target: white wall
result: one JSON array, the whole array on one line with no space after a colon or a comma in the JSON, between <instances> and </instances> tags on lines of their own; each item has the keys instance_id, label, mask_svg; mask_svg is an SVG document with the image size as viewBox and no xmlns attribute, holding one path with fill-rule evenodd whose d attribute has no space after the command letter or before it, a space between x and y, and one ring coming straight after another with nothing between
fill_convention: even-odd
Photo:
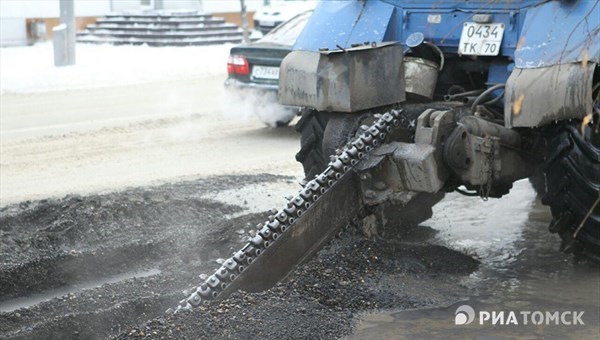
<instances>
[{"instance_id":1,"label":"white wall","mask_svg":"<svg viewBox=\"0 0 600 340\"><path fill-rule=\"evenodd\" d=\"M200 0L163 0L163 8L166 9L185 9L202 10L202 4Z\"/></svg>"},{"instance_id":2,"label":"white wall","mask_svg":"<svg viewBox=\"0 0 600 340\"><path fill-rule=\"evenodd\" d=\"M110 0L75 0L75 16L102 16L110 11ZM57 0L53 0L51 1L58 2ZM42 1L48 1L44 0Z\"/></svg>"},{"instance_id":3,"label":"white wall","mask_svg":"<svg viewBox=\"0 0 600 340\"><path fill-rule=\"evenodd\" d=\"M59 17L59 0L0 0L0 14L1 18L20 18L43 17ZM75 12L77 16L99 16L105 14L110 11L110 0L75 0Z\"/></svg>"},{"instance_id":4,"label":"white wall","mask_svg":"<svg viewBox=\"0 0 600 340\"><path fill-rule=\"evenodd\" d=\"M26 22L24 18L10 18L2 17L0 20L0 46L16 46L28 44L27 43Z\"/></svg>"},{"instance_id":5,"label":"white wall","mask_svg":"<svg viewBox=\"0 0 600 340\"><path fill-rule=\"evenodd\" d=\"M202 0L202 10L208 13L233 12L239 12L241 9L240 0ZM264 0L245 0L247 11L254 11L259 7L263 6Z\"/></svg>"},{"instance_id":6,"label":"white wall","mask_svg":"<svg viewBox=\"0 0 600 340\"><path fill-rule=\"evenodd\" d=\"M39 17L57 17L59 14L59 9L58 0L55 1L51 0L0 0L0 15L2 19L7 18L16 18Z\"/></svg>"},{"instance_id":7,"label":"white wall","mask_svg":"<svg viewBox=\"0 0 600 340\"><path fill-rule=\"evenodd\" d=\"M163 0L163 9L189 9L198 10L209 13L228 12L236 12L240 11L240 0ZM113 0L113 8L114 12L140 9L140 0ZM252 11L263 5L263 0L246 0L247 11Z\"/></svg>"},{"instance_id":8,"label":"white wall","mask_svg":"<svg viewBox=\"0 0 600 340\"><path fill-rule=\"evenodd\" d=\"M59 17L59 0L0 0L0 46L25 45L27 42L26 18L45 17ZM110 11L110 0L75 0L75 12L76 16L100 16Z\"/></svg>"},{"instance_id":9,"label":"white wall","mask_svg":"<svg viewBox=\"0 0 600 340\"><path fill-rule=\"evenodd\" d=\"M141 7L140 2L141 4L140 0L112 0L112 7L110 3L109 2L109 7L111 7L112 11L115 12L125 11L132 10L139 10Z\"/></svg>"},{"instance_id":10,"label":"white wall","mask_svg":"<svg viewBox=\"0 0 600 340\"><path fill-rule=\"evenodd\" d=\"M43 17L59 17L59 0L0 0L0 14L1 18L20 18ZM111 0L92 0L75 0L75 12L76 16L101 16L111 11L134 10L141 9L141 0ZM196 9L211 13L224 12L236 12L240 11L240 0L163 0L163 7L166 9ZM264 0L245 0L248 11L254 11L263 5Z\"/></svg>"}]
</instances>

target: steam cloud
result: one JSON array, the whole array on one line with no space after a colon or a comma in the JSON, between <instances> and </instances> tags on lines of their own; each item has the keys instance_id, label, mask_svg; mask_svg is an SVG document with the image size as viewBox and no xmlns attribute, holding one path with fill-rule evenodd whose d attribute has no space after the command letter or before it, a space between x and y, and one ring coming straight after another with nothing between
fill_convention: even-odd
<instances>
[{"instance_id":1,"label":"steam cloud","mask_svg":"<svg viewBox=\"0 0 600 340\"><path fill-rule=\"evenodd\" d=\"M277 94L272 92L263 92L247 90L235 90L227 89L223 102L225 115L241 117L245 119L257 119L271 127L275 127L287 124L296 115L296 110L285 107L278 103L277 98Z\"/></svg>"}]
</instances>

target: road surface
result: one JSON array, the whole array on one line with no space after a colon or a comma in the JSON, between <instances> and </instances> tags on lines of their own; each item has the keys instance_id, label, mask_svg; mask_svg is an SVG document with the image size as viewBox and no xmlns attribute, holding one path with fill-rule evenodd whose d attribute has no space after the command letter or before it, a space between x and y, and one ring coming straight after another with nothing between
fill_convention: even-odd
<instances>
[{"instance_id":1,"label":"road surface","mask_svg":"<svg viewBox=\"0 0 600 340\"><path fill-rule=\"evenodd\" d=\"M269 128L246 114L244 106L234 106L221 85L224 75L205 78L158 82L144 84L20 94L2 94L1 159L0 165L1 205L5 205L19 201L61 196L66 194L98 192L220 174L237 174L266 172L301 176L301 167L294 161L294 155L299 147L299 137L292 127Z\"/></svg>"}]
</instances>

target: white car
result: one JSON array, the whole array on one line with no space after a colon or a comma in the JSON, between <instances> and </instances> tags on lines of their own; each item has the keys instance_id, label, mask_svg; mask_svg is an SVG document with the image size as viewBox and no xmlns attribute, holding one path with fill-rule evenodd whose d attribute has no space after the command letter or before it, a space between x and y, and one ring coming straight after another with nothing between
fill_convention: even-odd
<instances>
[{"instance_id":1,"label":"white car","mask_svg":"<svg viewBox=\"0 0 600 340\"><path fill-rule=\"evenodd\" d=\"M270 5L257 9L254 15L254 28L265 34L267 33L280 24L299 14L315 8L317 1L315 0L272 0Z\"/></svg>"}]
</instances>

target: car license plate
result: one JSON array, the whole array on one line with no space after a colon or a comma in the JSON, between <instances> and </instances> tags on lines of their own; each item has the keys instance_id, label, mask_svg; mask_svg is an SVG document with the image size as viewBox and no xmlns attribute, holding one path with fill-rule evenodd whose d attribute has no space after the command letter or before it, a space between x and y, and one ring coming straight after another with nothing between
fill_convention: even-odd
<instances>
[{"instance_id":1,"label":"car license plate","mask_svg":"<svg viewBox=\"0 0 600 340\"><path fill-rule=\"evenodd\" d=\"M267 79L278 79L279 77L279 67L254 66L252 69L252 77L256 78Z\"/></svg>"},{"instance_id":2,"label":"car license plate","mask_svg":"<svg viewBox=\"0 0 600 340\"><path fill-rule=\"evenodd\" d=\"M504 32L504 24L500 23L481 24L477 23L468 22L464 24L461 35L459 46L459 54L466 55L493 56L498 56Z\"/></svg>"},{"instance_id":3,"label":"car license plate","mask_svg":"<svg viewBox=\"0 0 600 340\"><path fill-rule=\"evenodd\" d=\"M275 22L274 21L270 21L263 20L259 21L260 26L271 27L275 25Z\"/></svg>"}]
</instances>

